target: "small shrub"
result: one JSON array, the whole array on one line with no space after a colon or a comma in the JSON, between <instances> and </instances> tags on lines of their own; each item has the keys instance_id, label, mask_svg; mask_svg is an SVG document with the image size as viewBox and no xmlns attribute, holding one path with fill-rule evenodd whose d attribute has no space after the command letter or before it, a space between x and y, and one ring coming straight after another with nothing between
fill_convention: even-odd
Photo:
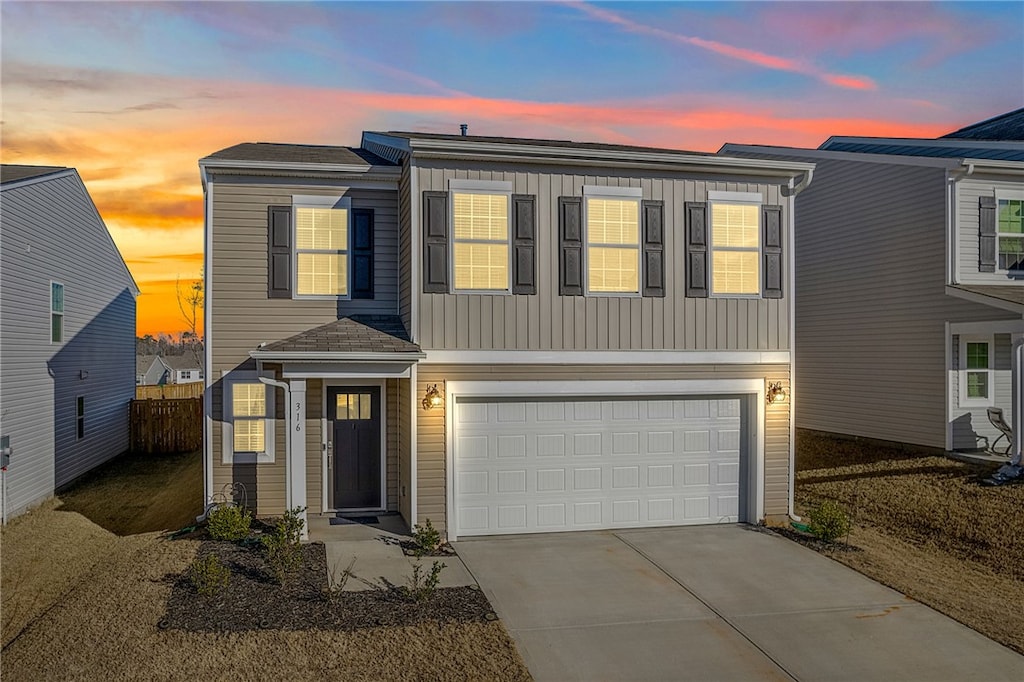
<instances>
[{"instance_id":1,"label":"small shrub","mask_svg":"<svg viewBox=\"0 0 1024 682\"><path fill-rule=\"evenodd\" d=\"M827 542L832 542L850 532L852 526L849 516L839 504L831 500L824 500L809 510L808 517L808 530L817 537Z\"/></svg>"},{"instance_id":2,"label":"small shrub","mask_svg":"<svg viewBox=\"0 0 1024 682\"><path fill-rule=\"evenodd\" d=\"M405 599L418 603L428 600L432 597L438 585L441 571L448 566L442 562L434 561L428 574L424 574L422 565L418 562L414 564L412 574L405 585L399 588Z\"/></svg>"},{"instance_id":3,"label":"small shrub","mask_svg":"<svg viewBox=\"0 0 1024 682\"><path fill-rule=\"evenodd\" d=\"M353 568L358 557L353 557L350 563L341 573L340 578L337 574L337 565L331 568L331 572L327 587L324 590L324 596L327 601L337 601L341 596L349 579L353 576Z\"/></svg>"},{"instance_id":4,"label":"small shrub","mask_svg":"<svg viewBox=\"0 0 1024 682\"><path fill-rule=\"evenodd\" d=\"M431 554L437 550L441 544L441 537L439 532L433 527L429 518L426 518L424 526L415 525L413 530L412 537L417 546L415 552L416 556L422 556Z\"/></svg>"},{"instance_id":5,"label":"small shrub","mask_svg":"<svg viewBox=\"0 0 1024 682\"><path fill-rule=\"evenodd\" d=\"M231 504L223 504L218 506L209 513L208 520L208 532L213 539L236 542L248 537L252 520L252 516L250 512L242 507Z\"/></svg>"},{"instance_id":6,"label":"small shrub","mask_svg":"<svg viewBox=\"0 0 1024 682\"><path fill-rule=\"evenodd\" d=\"M283 584L289 574L298 569L302 563L302 557L300 539L304 523L300 516L306 507L297 507L286 511L282 517L277 520L272 531L261 538L261 542L271 571L278 582Z\"/></svg>"},{"instance_id":7,"label":"small shrub","mask_svg":"<svg viewBox=\"0 0 1024 682\"><path fill-rule=\"evenodd\" d=\"M222 563L216 555L211 554L193 561L189 570L189 581L200 595L208 598L214 596L227 587L230 580L230 569Z\"/></svg>"}]
</instances>

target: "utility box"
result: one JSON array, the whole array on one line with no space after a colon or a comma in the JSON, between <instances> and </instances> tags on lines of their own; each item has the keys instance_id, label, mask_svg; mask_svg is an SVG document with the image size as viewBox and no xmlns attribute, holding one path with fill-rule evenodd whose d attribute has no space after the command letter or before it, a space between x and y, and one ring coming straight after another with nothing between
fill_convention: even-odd
<instances>
[{"instance_id":1,"label":"utility box","mask_svg":"<svg viewBox=\"0 0 1024 682\"><path fill-rule=\"evenodd\" d=\"M6 436L0 436L0 469L6 470L9 465L12 452L12 448L10 446L10 437L5 435Z\"/></svg>"}]
</instances>

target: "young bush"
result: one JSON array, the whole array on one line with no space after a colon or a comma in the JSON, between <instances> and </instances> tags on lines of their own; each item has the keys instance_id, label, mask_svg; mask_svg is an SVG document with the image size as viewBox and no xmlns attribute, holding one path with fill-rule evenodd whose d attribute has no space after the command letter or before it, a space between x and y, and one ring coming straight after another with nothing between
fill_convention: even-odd
<instances>
[{"instance_id":1,"label":"young bush","mask_svg":"<svg viewBox=\"0 0 1024 682\"><path fill-rule=\"evenodd\" d=\"M429 517L423 526L415 525L412 534L413 541L418 545L414 555L421 556L431 554L439 548L441 544L441 537L439 532L433 527Z\"/></svg>"},{"instance_id":2,"label":"young bush","mask_svg":"<svg viewBox=\"0 0 1024 682\"><path fill-rule=\"evenodd\" d=\"M850 532L852 525L849 517L839 504L831 500L824 500L809 510L808 517L808 530L818 538L827 542L832 542Z\"/></svg>"},{"instance_id":3,"label":"young bush","mask_svg":"<svg viewBox=\"0 0 1024 682\"><path fill-rule=\"evenodd\" d=\"M249 535L252 518L251 513L242 507L230 504L225 504L217 507L211 511L208 517L208 532L213 539L236 542L245 538Z\"/></svg>"},{"instance_id":4,"label":"young bush","mask_svg":"<svg viewBox=\"0 0 1024 682\"><path fill-rule=\"evenodd\" d=\"M399 588L404 598L410 601L418 603L428 600L432 597L438 585L441 571L448 566L442 562L434 561L429 574L424 574L422 565L418 562L414 565L412 574L405 585Z\"/></svg>"},{"instance_id":5,"label":"young bush","mask_svg":"<svg viewBox=\"0 0 1024 682\"><path fill-rule=\"evenodd\" d=\"M217 556L211 554L202 558L198 558L192 562L189 571L189 581L200 595L208 598L214 596L227 587L230 580L230 569L221 562Z\"/></svg>"},{"instance_id":6,"label":"young bush","mask_svg":"<svg viewBox=\"0 0 1024 682\"><path fill-rule=\"evenodd\" d=\"M298 507L288 510L276 522L273 530L261 538L262 543L270 569L278 583L283 584L289 574L301 567L302 563L302 556L300 540L304 523L300 516L306 507Z\"/></svg>"}]
</instances>

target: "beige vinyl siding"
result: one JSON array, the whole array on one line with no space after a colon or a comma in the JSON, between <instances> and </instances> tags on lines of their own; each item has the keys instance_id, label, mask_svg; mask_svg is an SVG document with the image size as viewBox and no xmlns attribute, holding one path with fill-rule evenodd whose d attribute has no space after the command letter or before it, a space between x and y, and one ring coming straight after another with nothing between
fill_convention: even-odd
<instances>
[{"instance_id":1,"label":"beige vinyl siding","mask_svg":"<svg viewBox=\"0 0 1024 682\"><path fill-rule=\"evenodd\" d=\"M631 173L608 175L575 174L572 170L521 165L510 171L453 162L444 167L432 161L416 160L419 202L423 191L447 191L449 179L512 182L514 193L536 195L537 220L536 233L537 295L449 294L425 294L418 290L420 309L417 342L425 349L531 349L550 350L645 349L784 350L789 348L788 299L701 299L684 297L683 280L685 257L683 204L687 201L707 201L708 191L761 192L765 204L784 205L783 226L788 225L788 201L782 197L778 184L696 179L682 175ZM563 297L558 295L558 197L582 196L584 185L642 188L643 198L664 201L666 298L609 296ZM784 252L783 272L788 272L790 255Z\"/></svg>"},{"instance_id":2,"label":"beige vinyl siding","mask_svg":"<svg viewBox=\"0 0 1024 682\"><path fill-rule=\"evenodd\" d=\"M952 429L952 445L954 450L970 450L986 448L1002 434L988 420L986 406L970 407L959 406L960 390L960 367L959 363L960 339L959 335L952 335L949 390L951 397L950 406L951 412L950 417ZM993 406L1004 409L1004 419L1009 423L1011 419L1012 393L1012 343L1010 334L994 334L992 385ZM1005 438L996 449L1001 452L1007 444Z\"/></svg>"},{"instance_id":3,"label":"beige vinyl siding","mask_svg":"<svg viewBox=\"0 0 1024 682\"><path fill-rule=\"evenodd\" d=\"M818 158L812 185L797 197L795 399L797 427L945 448L947 403L945 322L1012 319L1014 315L945 295L946 223L945 173L942 169Z\"/></svg>"},{"instance_id":4,"label":"beige vinyl siding","mask_svg":"<svg viewBox=\"0 0 1024 682\"><path fill-rule=\"evenodd\" d=\"M417 396L422 396L429 385L436 383L443 392L444 381L556 381L579 380L582 375L593 380L654 380L663 379L714 380L762 378L781 381L788 387L790 380L789 366L785 364L767 365L698 365L648 366L539 365L491 366L423 365L418 369ZM446 523L446 455L445 407L424 410L417 406L418 429L417 438L418 524L429 518L435 527L443 529ZM765 448L765 515L779 515L788 513L789 461L789 402L766 407Z\"/></svg>"},{"instance_id":5,"label":"beige vinyl siding","mask_svg":"<svg viewBox=\"0 0 1024 682\"><path fill-rule=\"evenodd\" d=\"M984 196L995 197L999 191L1014 191L1018 193L1024 192L1024 182L991 177L987 179L975 178L964 178L957 183L957 208L960 272L959 282L966 284L1012 284L1017 282L1007 277L1006 273L979 273L979 197Z\"/></svg>"}]
</instances>

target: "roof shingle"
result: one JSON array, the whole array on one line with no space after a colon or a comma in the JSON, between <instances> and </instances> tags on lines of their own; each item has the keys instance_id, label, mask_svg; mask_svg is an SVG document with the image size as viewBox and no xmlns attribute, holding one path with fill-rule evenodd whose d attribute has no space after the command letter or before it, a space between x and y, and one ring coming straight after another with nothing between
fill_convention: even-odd
<instances>
[{"instance_id":1,"label":"roof shingle","mask_svg":"<svg viewBox=\"0 0 1024 682\"><path fill-rule=\"evenodd\" d=\"M395 164L364 149L344 146L336 146L268 143L260 142L256 143L246 142L210 154L207 159L263 162L283 162L325 164L337 164L375 166L394 166Z\"/></svg>"},{"instance_id":2,"label":"roof shingle","mask_svg":"<svg viewBox=\"0 0 1024 682\"><path fill-rule=\"evenodd\" d=\"M0 167L0 184L4 184L21 180L48 175L62 171L67 170L67 167L48 166L26 165L2 164Z\"/></svg>"},{"instance_id":3,"label":"roof shingle","mask_svg":"<svg viewBox=\"0 0 1024 682\"><path fill-rule=\"evenodd\" d=\"M375 353L420 353L420 347L411 342L400 317L392 315L353 315L300 333L293 336L261 347L260 352Z\"/></svg>"}]
</instances>

